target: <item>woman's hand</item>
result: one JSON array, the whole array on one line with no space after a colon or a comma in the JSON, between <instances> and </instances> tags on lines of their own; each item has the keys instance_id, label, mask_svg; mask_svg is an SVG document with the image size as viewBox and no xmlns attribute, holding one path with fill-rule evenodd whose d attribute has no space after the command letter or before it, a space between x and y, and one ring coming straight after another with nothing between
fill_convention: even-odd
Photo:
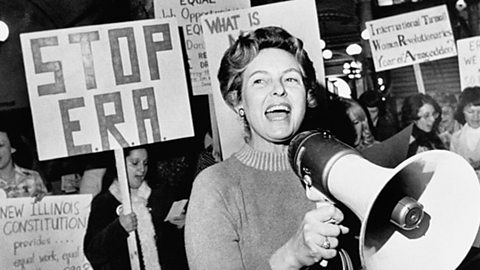
<instances>
[{"instance_id":1,"label":"woman's hand","mask_svg":"<svg viewBox=\"0 0 480 270\"><path fill-rule=\"evenodd\" d=\"M184 227L185 223L186 215L184 210L181 215L178 216L173 218L174 219L169 220L169 222L177 227L177 229L182 229Z\"/></svg>"},{"instance_id":2,"label":"woman's hand","mask_svg":"<svg viewBox=\"0 0 480 270\"><path fill-rule=\"evenodd\" d=\"M37 203L41 201L47 194L46 192L40 190L36 190L32 195L31 197L35 198L34 199L34 203Z\"/></svg>"},{"instance_id":3,"label":"woman's hand","mask_svg":"<svg viewBox=\"0 0 480 270\"><path fill-rule=\"evenodd\" d=\"M311 265L322 260L327 260L333 258L338 254L335 248L339 246L338 235L348 233L349 229L342 225L338 225L344 218L343 213L337 208L330 204L326 204L305 214L303 221L295 234L289 241L272 255L270 262L272 269L299 269L303 266Z\"/></svg>"},{"instance_id":4,"label":"woman's hand","mask_svg":"<svg viewBox=\"0 0 480 270\"><path fill-rule=\"evenodd\" d=\"M125 215L123 213L119 214L119 219L120 223L125 230L125 231L129 233L137 229L137 218L135 213L133 212L130 213Z\"/></svg>"}]
</instances>

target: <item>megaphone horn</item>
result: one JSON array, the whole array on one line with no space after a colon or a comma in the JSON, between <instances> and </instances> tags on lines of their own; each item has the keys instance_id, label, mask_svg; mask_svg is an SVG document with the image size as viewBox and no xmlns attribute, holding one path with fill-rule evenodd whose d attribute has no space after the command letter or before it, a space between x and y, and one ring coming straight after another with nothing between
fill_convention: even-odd
<instances>
[{"instance_id":1,"label":"megaphone horn","mask_svg":"<svg viewBox=\"0 0 480 270\"><path fill-rule=\"evenodd\" d=\"M317 191L333 201L340 201L357 215L361 222L359 249L362 266L369 270L441 269L452 270L459 265L471 247L480 225L480 187L477 176L470 164L462 157L452 152L444 150L434 150L421 153L409 158L393 169L378 166L363 158L359 152L334 138L328 131L308 131L298 134L291 142L289 148L290 163L308 190L312 189Z\"/></svg>"}]
</instances>

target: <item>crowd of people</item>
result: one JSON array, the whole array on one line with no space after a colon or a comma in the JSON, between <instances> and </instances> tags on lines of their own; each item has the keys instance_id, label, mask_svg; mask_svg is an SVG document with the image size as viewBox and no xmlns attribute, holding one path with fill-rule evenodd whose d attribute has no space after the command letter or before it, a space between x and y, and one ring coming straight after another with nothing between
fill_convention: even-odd
<instances>
[{"instance_id":1,"label":"crowd of people","mask_svg":"<svg viewBox=\"0 0 480 270\"><path fill-rule=\"evenodd\" d=\"M344 253L340 256L339 249L356 250L358 245L352 232L357 224L348 222L343 209L328 203L318 206L305 198L305 191L289 163L288 150L290 139L305 129L328 129L336 137L356 150L362 152L402 134L408 134L408 140L399 153L404 153L392 166L420 152L437 149L449 150L465 157L480 178L480 87L469 87L457 93L413 94L405 98L398 114L386 105L386 97L379 91L369 89L357 98L344 98L328 92L318 83L315 70L301 40L279 27L264 27L241 35L225 52L217 75L225 102L242 120L245 142L240 151L220 162L218 153L212 153L212 143L206 143L204 151L197 151L195 157L170 158L167 162L152 158L162 147L148 145L124 149L127 175L133 211L124 214L122 206L123 197L113 162L113 156L109 154L85 159L73 171L79 174L78 193L94 194L84 245L84 253L94 269L130 269L127 238L133 232L138 238L137 245L141 269L301 269L360 269L359 255ZM14 160L16 151L13 135L6 130L0 130L0 198L31 197L41 200L43 196L54 193L46 178L52 175L49 170L37 171L20 167ZM477 269L480 255L480 241L475 241L471 251L458 270ZM164 221L173 202L189 198L188 206L178 219Z\"/></svg>"}]
</instances>

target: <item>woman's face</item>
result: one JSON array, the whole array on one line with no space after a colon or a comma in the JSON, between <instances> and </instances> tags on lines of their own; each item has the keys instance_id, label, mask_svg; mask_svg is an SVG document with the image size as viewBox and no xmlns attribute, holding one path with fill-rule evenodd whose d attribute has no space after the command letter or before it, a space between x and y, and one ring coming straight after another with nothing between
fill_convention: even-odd
<instances>
[{"instance_id":1,"label":"woman's face","mask_svg":"<svg viewBox=\"0 0 480 270\"><path fill-rule=\"evenodd\" d=\"M442 118L441 123L445 125L449 124L450 123L454 120L454 109L448 104L442 104L441 106L442 112L442 114L441 112Z\"/></svg>"},{"instance_id":2,"label":"woman's face","mask_svg":"<svg viewBox=\"0 0 480 270\"><path fill-rule=\"evenodd\" d=\"M304 117L306 108L306 90L303 83L301 66L291 54L283 50L275 48L268 48L262 50L247 67L243 74L242 101L239 106L244 108L246 118L250 126L252 135L250 139L250 143L259 150L269 150L268 146L279 143L284 142L292 137L298 130Z\"/></svg>"},{"instance_id":3,"label":"woman's face","mask_svg":"<svg viewBox=\"0 0 480 270\"><path fill-rule=\"evenodd\" d=\"M465 120L468 125L473 128L476 129L480 127L480 106L470 104L466 106L465 106L463 111Z\"/></svg>"},{"instance_id":4,"label":"woman's face","mask_svg":"<svg viewBox=\"0 0 480 270\"><path fill-rule=\"evenodd\" d=\"M6 132L0 132L0 169L4 169L12 163L12 150L10 142L8 136Z\"/></svg>"},{"instance_id":5,"label":"woman's face","mask_svg":"<svg viewBox=\"0 0 480 270\"><path fill-rule=\"evenodd\" d=\"M148 154L145 148L142 148L131 150L129 154L126 158L127 175L130 188L135 189L139 188L142 183L143 182L148 169Z\"/></svg>"},{"instance_id":6,"label":"woman's face","mask_svg":"<svg viewBox=\"0 0 480 270\"><path fill-rule=\"evenodd\" d=\"M434 124L439 115L439 113L435 111L434 107L431 104L425 103L422 107L421 106L417 115L419 119L414 121L415 124L418 128L427 133L432 131Z\"/></svg>"}]
</instances>

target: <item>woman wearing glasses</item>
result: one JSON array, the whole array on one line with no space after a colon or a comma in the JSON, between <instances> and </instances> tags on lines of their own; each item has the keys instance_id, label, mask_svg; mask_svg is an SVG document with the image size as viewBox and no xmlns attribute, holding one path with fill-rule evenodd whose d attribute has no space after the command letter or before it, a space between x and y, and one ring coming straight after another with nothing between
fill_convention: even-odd
<instances>
[{"instance_id":1,"label":"woman wearing glasses","mask_svg":"<svg viewBox=\"0 0 480 270\"><path fill-rule=\"evenodd\" d=\"M411 132L407 157L409 157L421 152L436 149L446 149L438 134L438 127L441 120L441 109L437 102L429 95L419 93L410 96L405 99L402 106L401 115L401 119L404 127L413 123L412 134Z\"/></svg>"}]
</instances>

